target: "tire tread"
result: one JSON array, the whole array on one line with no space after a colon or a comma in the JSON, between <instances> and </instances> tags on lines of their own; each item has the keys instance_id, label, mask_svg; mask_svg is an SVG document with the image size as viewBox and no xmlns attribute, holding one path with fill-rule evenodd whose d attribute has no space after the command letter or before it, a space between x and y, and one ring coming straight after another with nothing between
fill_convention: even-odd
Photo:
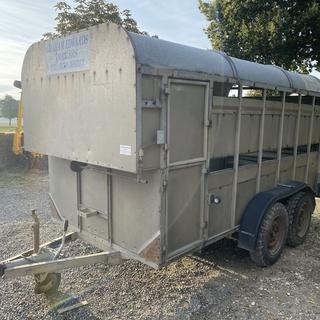
<instances>
[{"instance_id":1,"label":"tire tread","mask_svg":"<svg viewBox=\"0 0 320 320\"><path fill-rule=\"evenodd\" d=\"M307 236L309 230L310 224L307 231L304 237L301 238L297 236L294 225L294 218L296 211L296 210L300 203L304 198L309 197L312 202L312 200L309 194L305 192L300 192L290 198L287 204L287 208L289 220L288 233L287 240L287 244L292 247L296 247L304 242ZM314 208L313 207L312 203L310 203L311 208Z\"/></svg>"},{"instance_id":2,"label":"tire tread","mask_svg":"<svg viewBox=\"0 0 320 320\"><path fill-rule=\"evenodd\" d=\"M259 266L265 267L274 264L279 258L282 252L285 245L285 240L283 242L282 247L276 257L272 257L268 256L265 251L266 244L264 240L266 232L268 231L268 228L278 211L282 211L282 214L285 214L287 218L287 225L288 227L288 215L286 207L282 203L278 202L271 206L265 215L261 224L259 231L255 250L250 252L250 256L253 261ZM286 233L285 238L286 240Z\"/></svg>"}]
</instances>

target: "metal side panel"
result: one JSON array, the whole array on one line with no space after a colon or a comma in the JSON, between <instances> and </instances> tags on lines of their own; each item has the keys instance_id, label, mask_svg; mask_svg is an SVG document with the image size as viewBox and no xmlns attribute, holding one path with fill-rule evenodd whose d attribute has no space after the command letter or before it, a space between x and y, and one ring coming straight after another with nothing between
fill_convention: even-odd
<instances>
[{"instance_id":1,"label":"metal side panel","mask_svg":"<svg viewBox=\"0 0 320 320\"><path fill-rule=\"evenodd\" d=\"M172 255L176 252L200 240L201 201L201 194L202 172L201 174L202 165L196 165L192 167L170 169L167 193L168 197L167 212L168 219L167 224L167 250L168 256Z\"/></svg>"},{"instance_id":2,"label":"metal side panel","mask_svg":"<svg viewBox=\"0 0 320 320\"><path fill-rule=\"evenodd\" d=\"M260 116L251 114L250 115L246 114L242 115L241 124L241 130L240 149L240 153L245 153L254 152L258 150L259 146L259 136L260 120Z\"/></svg>"},{"instance_id":3,"label":"metal side panel","mask_svg":"<svg viewBox=\"0 0 320 320\"><path fill-rule=\"evenodd\" d=\"M193 159L204 159L205 152L204 134L206 105L207 103L207 85L202 83L188 82L182 82L178 80L172 80L170 87L169 130L169 138L170 150L169 154L170 164L182 162L188 162Z\"/></svg>"},{"instance_id":4,"label":"metal side panel","mask_svg":"<svg viewBox=\"0 0 320 320\"><path fill-rule=\"evenodd\" d=\"M210 134L213 138L212 140L212 144L209 149L210 157L214 157L216 158L228 156L233 154L234 150L234 146L235 126L236 116L233 114L226 114L222 113L220 114L213 114L212 119L212 127L210 130ZM220 107L215 105L214 108L215 109ZM223 107L223 105L220 106ZM223 139L220 138L223 137Z\"/></svg>"},{"instance_id":5,"label":"metal side panel","mask_svg":"<svg viewBox=\"0 0 320 320\"><path fill-rule=\"evenodd\" d=\"M84 169L81 173L81 188L77 190L77 182L76 173L70 170L70 161L64 159L49 157L50 193L53 202L60 215L65 219L69 220L70 226L80 232L89 234L99 242L99 238L103 243L109 239L108 212L108 206L107 177L105 169L102 168L99 170L89 167ZM82 210L87 209L99 212L96 214L79 217L78 210L78 202L77 193L81 193L79 206Z\"/></svg>"},{"instance_id":6,"label":"metal side panel","mask_svg":"<svg viewBox=\"0 0 320 320\"><path fill-rule=\"evenodd\" d=\"M280 183L286 183L286 182L291 180L293 163L294 161L293 156L286 156L288 157L283 157L281 161L280 179Z\"/></svg>"},{"instance_id":7,"label":"metal side panel","mask_svg":"<svg viewBox=\"0 0 320 320\"><path fill-rule=\"evenodd\" d=\"M211 238L231 229L233 227L231 221L231 202L232 188L232 184L228 185L225 185L221 187L214 189L209 189L208 193L213 195L219 198L221 202L218 204L214 204L209 207L208 237ZM212 176L212 179L218 178L218 176ZM211 178L209 175L209 179Z\"/></svg>"},{"instance_id":8,"label":"metal side panel","mask_svg":"<svg viewBox=\"0 0 320 320\"><path fill-rule=\"evenodd\" d=\"M276 150L277 148L277 140L276 138L279 130L280 120L280 115L272 114L266 114L265 118L265 122L264 143L264 150ZM268 113L268 108L267 111Z\"/></svg>"},{"instance_id":9,"label":"metal side panel","mask_svg":"<svg viewBox=\"0 0 320 320\"><path fill-rule=\"evenodd\" d=\"M112 219L113 243L129 251L157 264L159 264L161 258L160 237L161 186L161 176L159 170L143 176L149 182L146 184L138 184L134 179L130 179L126 177L112 176Z\"/></svg>"},{"instance_id":10,"label":"metal side panel","mask_svg":"<svg viewBox=\"0 0 320 320\"><path fill-rule=\"evenodd\" d=\"M302 115L301 118L299 140L299 145L306 145L308 142L308 134L310 123L310 117L306 115ZM311 107L309 106L308 106L309 108Z\"/></svg>"},{"instance_id":11,"label":"metal side panel","mask_svg":"<svg viewBox=\"0 0 320 320\"><path fill-rule=\"evenodd\" d=\"M22 73L23 106L26 111L24 117L25 145L26 150L50 155L61 158L73 160L135 173L136 168L136 66L133 47L126 32L121 28L113 24L102 24L68 36L48 41L41 41L31 46L25 56ZM53 69L52 65L57 59L58 63ZM74 55L80 59L71 59Z\"/></svg>"},{"instance_id":12,"label":"metal side panel","mask_svg":"<svg viewBox=\"0 0 320 320\"><path fill-rule=\"evenodd\" d=\"M49 184L50 195L55 207L58 212L63 218L68 220L71 226L77 229L78 227L77 204L77 184L76 177L75 173L70 170L70 161L58 158L53 157L49 157Z\"/></svg>"},{"instance_id":13,"label":"metal side panel","mask_svg":"<svg viewBox=\"0 0 320 320\"><path fill-rule=\"evenodd\" d=\"M56 209L63 218L69 220L71 228L77 230L80 238L101 249L105 249L111 246L127 255L155 267L162 265L162 249L160 245L161 177L160 172L155 172L144 177L148 180L148 184L138 184L133 176L126 176L122 173L112 173L108 185L106 168L88 167L81 172L81 207L88 207L92 210L96 210L100 213L87 216L79 219L77 208L77 185L76 174L70 170L70 161L49 156L50 189L50 193Z\"/></svg>"},{"instance_id":14,"label":"metal side panel","mask_svg":"<svg viewBox=\"0 0 320 320\"><path fill-rule=\"evenodd\" d=\"M98 211L107 215L108 211L108 201L107 197L108 191L108 176L106 171L96 169L92 167L84 169L81 174L81 198L82 206L86 208L90 208Z\"/></svg>"},{"instance_id":15,"label":"metal side panel","mask_svg":"<svg viewBox=\"0 0 320 320\"><path fill-rule=\"evenodd\" d=\"M87 209L92 212L98 212L94 214L80 217L80 222L79 226L81 231L92 235L92 237L96 237L105 241L109 241L109 218L110 220L109 210L108 187L109 189L107 171L103 168L99 168L88 166L81 173L81 197L80 208L85 212Z\"/></svg>"},{"instance_id":16,"label":"metal side panel","mask_svg":"<svg viewBox=\"0 0 320 320\"><path fill-rule=\"evenodd\" d=\"M317 177L318 161L318 152L312 152L310 158L310 166L308 174L308 180L307 182L309 186L315 190L317 181Z\"/></svg>"},{"instance_id":17,"label":"metal side panel","mask_svg":"<svg viewBox=\"0 0 320 320\"><path fill-rule=\"evenodd\" d=\"M143 169L160 168L160 145L164 143L164 136L162 141L158 141L158 132L161 128L161 117L163 105L163 101L161 101L161 77L143 75L142 80L141 88L142 104L142 148L144 152L143 161Z\"/></svg>"},{"instance_id":18,"label":"metal side panel","mask_svg":"<svg viewBox=\"0 0 320 320\"><path fill-rule=\"evenodd\" d=\"M293 147L294 145L295 132L296 128L297 115L286 115L285 118L284 122L283 139L283 147Z\"/></svg>"},{"instance_id":19,"label":"metal side panel","mask_svg":"<svg viewBox=\"0 0 320 320\"><path fill-rule=\"evenodd\" d=\"M256 179L252 179L238 184L237 201L236 209L236 213L235 226L239 225L241 221L241 219L247 205L254 196L255 196L256 192Z\"/></svg>"},{"instance_id":20,"label":"metal side panel","mask_svg":"<svg viewBox=\"0 0 320 320\"><path fill-rule=\"evenodd\" d=\"M315 125L313 126L313 130L312 143L319 143L320 131L320 116L316 115L315 114L315 119L314 121ZM316 112L318 112L318 109L316 109ZM316 108L318 108L320 109L319 107Z\"/></svg>"},{"instance_id":21,"label":"metal side panel","mask_svg":"<svg viewBox=\"0 0 320 320\"><path fill-rule=\"evenodd\" d=\"M304 166L298 166L296 169L296 175L295 180L298 181L304 181L305 173L305 171L306 167Z\"/></svg>"}]
</instances>

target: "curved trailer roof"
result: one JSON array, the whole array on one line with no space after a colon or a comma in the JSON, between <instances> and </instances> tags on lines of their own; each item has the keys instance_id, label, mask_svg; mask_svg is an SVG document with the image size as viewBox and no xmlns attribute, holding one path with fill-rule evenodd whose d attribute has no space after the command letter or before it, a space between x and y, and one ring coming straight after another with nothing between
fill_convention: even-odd
<instances>
[{"instance_id":1,"label":"curved trailer roof","mask_svg":"<svg viewBox=\"0 0 320 320\"><path fill-rule=\"evenodd\" d=\"M129 35L134 46L137 62L143 65L147 65L155 67L211 74L231 78L244 82L257 87L277 88L281 90L290 91L305 92L312 95L320 96L320 80L312 75L301 74L287 71L277 66L267 65L260 64L227 56L225 53L211 50L205 50L166 41L129 32Z\"/></svg>"}]
</instances>

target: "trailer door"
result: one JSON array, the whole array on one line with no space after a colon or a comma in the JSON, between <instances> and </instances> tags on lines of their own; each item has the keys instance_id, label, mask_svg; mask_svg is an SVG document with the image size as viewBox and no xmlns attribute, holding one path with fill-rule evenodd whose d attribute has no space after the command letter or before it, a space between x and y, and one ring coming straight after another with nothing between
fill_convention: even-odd
<instances>
[{"instance_id":1,"label":"trailer door","mask_svg":"<svg viewBox=\"0 0 320 320\"><path fill-rule=\"evenodd\" d=\"M188 251L193 247L198 245L201 241L201 225L203 215L204 183L204 179L203 168L206 162L207 144L207 128L205 124L207 120L208 106L208 96L209 88L208 83L203 82L175 80L170 80L170 90L168 110L168 157L167 162L169 169L167 196L167 254L169 258Z\"/></svg>"}]
</instances>

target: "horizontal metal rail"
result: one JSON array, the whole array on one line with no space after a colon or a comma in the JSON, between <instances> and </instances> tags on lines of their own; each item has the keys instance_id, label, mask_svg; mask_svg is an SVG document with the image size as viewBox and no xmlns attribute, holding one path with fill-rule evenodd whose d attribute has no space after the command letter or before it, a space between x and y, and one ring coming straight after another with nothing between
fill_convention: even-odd
<instances>
[{"instance_id":1,"label":"horizontal metal rail","mask_svg":"<svg viewBox=\"0 0 320 320\"><path fill-rule=\"evenodd\" d=\"M21 258L26 258L32 255L34 250L32 249L31 249L24 252L5 260L0 262L0 264L4 264L9 262L14 261ZM56 248L61 244L62 240L63 237L61 236L40 246L40 250L47 247L52 248ZM65 243L68 243L77 239L78 238L78 234L75 232L71 232L67 234L65 238Z\"/></svg>"},{"instance_id":2,"label":"horizontal metal rail","mask_svg":"<svg viewBox=\"0 0 320 320\"><path fill-rule=\"evenodd\" d=\"M13 264L11 261L10 265L11 266L7 268L5 264L0 267L3 273L3 278L14 278L33 275L43 273L58 273L68 268L72 268L99 263L115 265L121 263L122 259L120 252L112 251L114 252L106 252L98 253L90 255L75 257L66 258L53 261L47 261L31 263L24 265L12 266Z\"/></svg>"}]
</instances>

